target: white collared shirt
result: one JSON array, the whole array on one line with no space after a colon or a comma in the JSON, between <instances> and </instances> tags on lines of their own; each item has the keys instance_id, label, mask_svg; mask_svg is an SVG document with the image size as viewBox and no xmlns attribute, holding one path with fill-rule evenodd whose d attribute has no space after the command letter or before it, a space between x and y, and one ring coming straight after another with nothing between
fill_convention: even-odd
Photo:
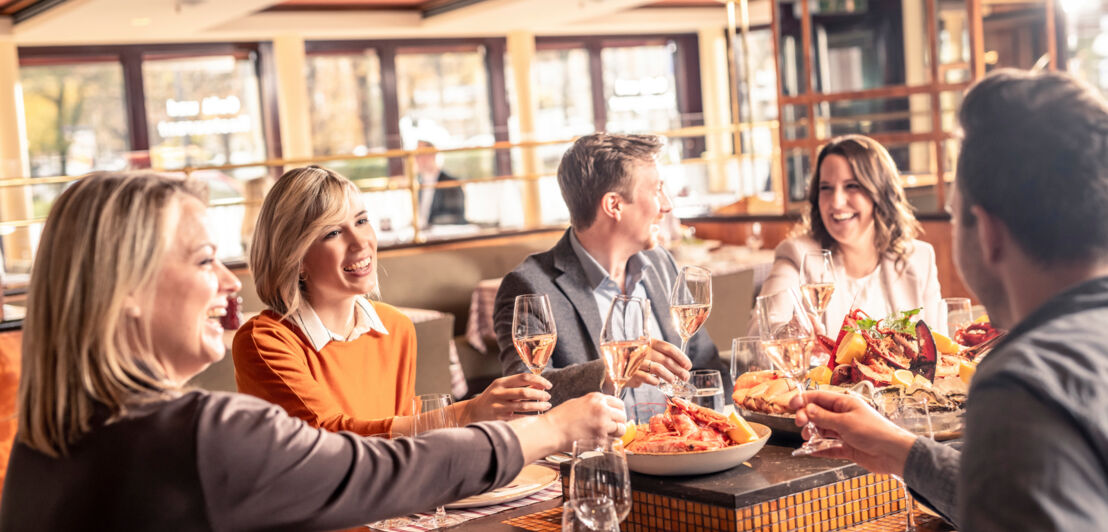
<instances>
[{"instance_id":1,"label":"white collared shirt","mask_svg":"<svg viewBox=\"0 0 1108 532\"><path fill-rule=\"evenodd\" d=\"M319 353L330 341L352 341L371 331L375 331L386 336L389 333L370 301L362 295L355 298L354 315L355 322L354 327L349 337L344 337L326 328L312 307L306 300L302 301L301 307L289 318L305 335L314 349Z\"/></svg>"}]
</instances>

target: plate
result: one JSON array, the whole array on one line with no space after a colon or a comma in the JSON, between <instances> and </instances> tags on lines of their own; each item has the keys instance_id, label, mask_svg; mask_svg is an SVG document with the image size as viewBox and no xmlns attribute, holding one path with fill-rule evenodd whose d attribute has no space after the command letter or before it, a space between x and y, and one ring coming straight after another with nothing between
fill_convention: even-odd
<instances>
[{"instance_id":1,"label":"plate","mask_svg":"<svg viewBox=\"0 0 1108 532\"><path fill-rule=\"evenodd\" d=\"M524 467L516 478L505 486L500 488L453 502L444 506L448 509L454 509L478 507L509 502L528 496L542 490L558 479L558 472L547 467L532 464Z\"/></svg>"},{"instance_id":2,"label":"plate","mask_svg":"<svg viewBox=\"0 0 1108 532\"><path fill-rule=\"evenodd\" d=\"M663 476L696 475L719 472L736 466L756 455L766 445L772 430L765 425L758 423L749 423L759 437L756 441L716 450L681 453L637 453L627 452L626 456L629 469L638 473Z\"/></svg>"}]
</instances>

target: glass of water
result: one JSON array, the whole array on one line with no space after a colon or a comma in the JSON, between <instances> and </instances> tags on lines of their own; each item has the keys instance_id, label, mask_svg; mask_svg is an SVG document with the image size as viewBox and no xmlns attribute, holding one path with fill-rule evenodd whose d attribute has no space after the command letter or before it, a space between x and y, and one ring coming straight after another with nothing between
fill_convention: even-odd
<instances>
[{"instance_id":1,"label":"glass of water","mask_svg":"<svg viewBox=\"0 0 1108 532\"><path fill-rule=\"evenodd\" d=\"M689 384L696 390L692 401L697 405L709 408L722 413L724 408L724 399L722 378L719 370L709 369L701 369L699 370L693 370L690 374Z\"/></svg>"}]
</instances>

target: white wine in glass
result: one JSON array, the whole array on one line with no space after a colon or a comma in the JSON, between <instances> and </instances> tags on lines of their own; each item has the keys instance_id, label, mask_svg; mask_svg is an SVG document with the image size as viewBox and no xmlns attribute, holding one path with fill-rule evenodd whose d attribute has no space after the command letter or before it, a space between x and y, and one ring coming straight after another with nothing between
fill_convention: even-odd
<instances>
[{"instance_id":1,"label":"white wine in glass","mask_svg":"<svg viewBox=\"0 0 1108 532\"><path fill-rule=\"evenodd\" d=\"M790 379L802 394L805 389L804 382L811 355L815 345L815 333L811 318L805 310L795 289L789 289L772 295L757 297L755 304L756 312L760 322L763 350L773 365ZM810 422L805 427L809 432L810 438L799 448L794 451L792 455L805 455L842 444L838 440L825 438L818 431L814 424Z\"/></svg>"},{"instance_id":2,"label":"white wine in glass","mask_svg":"<svg viewBox=\"0 0 1108 532\"><path fill-rule=\"evenodd\" d=\"M525 294L515 297L513 320L513 343L523 362L531 372L537 375L542 373L553 353L557 338L556 327L548 296L544 294Z\"/></svg>"},{"instance_id":3,"label":"white wine in glass","mask_svg":"<svg viewBox=\"0 0 1108 532\"><path fill-rule=\"evenodd\" d=\"M670 295L670 313L681 340L680 350L687 356L688 341L697 333L710 314L712 302L711 272L705 268L694 266L686 266L681 269ZM663 383L658 387L667 395L675 395L691 398L695 393L695 388L683 381L672 383Z\"/></svg>"},{"instance_id":4,"label":"white wine in glass","mask_svg":"<svg viewBox=\"0 0 1108 532\"><path fill-rule=\"evenodd\" d=\"M640 298L620 295L614 298L610 307L601 333L600 344L601 357L604 362L608 376L615 386L615 396L619 397L622 389L635 373L649 354L650 342L648 323L650 308L649 302Z\"/></svg>"},{"instance_id":5,"label":"white wine in glass","mask_svg":"<svg viewBox=\"0 0 1108 532\"><path fill-rule=\"evenodd\" d=\"M821 323L830 302L835 289L835 279L832 255L829 249L805 253L802 259L801 270L801 289L804 301L809 311L815 314Z\"/></svg>"}]
</instances>

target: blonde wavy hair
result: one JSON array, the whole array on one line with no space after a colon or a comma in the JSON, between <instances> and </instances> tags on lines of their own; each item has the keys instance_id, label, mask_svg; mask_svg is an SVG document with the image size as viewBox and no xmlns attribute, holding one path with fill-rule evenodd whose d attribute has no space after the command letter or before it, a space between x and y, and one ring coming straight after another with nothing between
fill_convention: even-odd
<instances>
[{"instance_id":1,"label":"blonde wavy hair","mask_svg":"<svg viewBox=\"0 0 1108 532\"><path fill-rule=\"evenodd\" d=\"M808 234L825 249L832 249L836 242L824 225L819 208L820 169L825 157L832 155L842 156L849 164L855 177L874 205L875 240L874 245L880 257L892 258L898 273L906 267L911 242L922 233L922 227L916 219L906 197L895 162L884 146L871 138L861 135L846 135L834 138L821 148L808 187L808 208L792 234Z\"/></svg>"},{"instance_id":2,"label":"blonde wavy hair","mask_svg":"<svg viewBox=\"0 0 1108 532\"><path fill-rule=\"evenodd\" d=\"M311 245L326 227L338 223L344 218L350 197L359 193L357 187L348 179L334 171L316 165L289 170L280 177L265 197L258 218L250 251L249 267L255 281L256 290L261 301L284 319L301 308L305 297L305 290L300 276L302 261Z\"/></svg>"},{"instance_id":3,"label":"blonde wavy hair","mask_svg":"<svg viewBox=\"0 0 1108 532\"><path fill-rule=\"evenodd\" d=\"M68 454L69 447L90 430L94 418L107 420L125 414L128 407L165 397L180 386L168 379L152 348L152 331L144 312L132 312L133 308L146 309L153 307L153 289L169 241L166 224L169 207L189 196L205 201L202 184L151 173L93 173L76 182L60 195L46 220L32 270L23 330L22 373L19 389L19 441L51 457Z\"/></svg>"}]
</instances>

